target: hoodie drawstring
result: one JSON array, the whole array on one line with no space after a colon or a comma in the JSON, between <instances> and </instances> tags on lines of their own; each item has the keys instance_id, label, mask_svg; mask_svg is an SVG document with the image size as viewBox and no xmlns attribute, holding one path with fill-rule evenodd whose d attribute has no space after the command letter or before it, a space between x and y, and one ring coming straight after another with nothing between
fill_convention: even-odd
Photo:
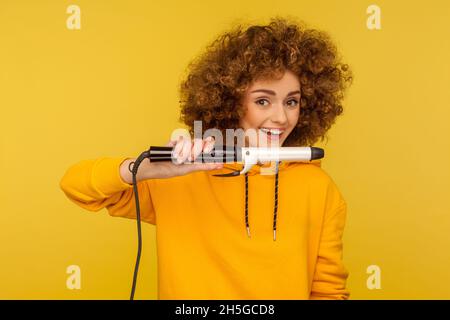
<instances>
[{"instance_id":1,"label":"hoodie drawstring","mask_svg":"<svg viewBox=\"0 0 450 320\"><path fill-rule=\"evenodd\" d=\"M276 224L277 220L278 200L278 169L279 163L277 160L276 164L275 185L275 202L274 206L273 225L273 239L275 242L276 238ZM250 237L250 229L248 219L248 173L245 173L245 221L247 233L248 237Z\"/></svg>"},{"instance_id":2,"label":"hoodie drawstring","mask_svg":"<svg viewBox=\"0 0 450 320\"><path fill-rule=\"evenodd\" d=\"M274 209L273 228L273 239L275 242L276 238L276 225L277 219L278 201L278 162L276 162L276 166L275 185L275 200Z\"/></svg>"},{"instance_id":3,"label":"hoodie drawstring","mask_svg":"<svg viewBox=\"0 0 450 320\"><path fill-rule=\"evenodd\" d=\"M250 238L250 231L248 219L248 173L245 173L245 220L247 232L248 237Z\"/></svg>"}]
</instances>

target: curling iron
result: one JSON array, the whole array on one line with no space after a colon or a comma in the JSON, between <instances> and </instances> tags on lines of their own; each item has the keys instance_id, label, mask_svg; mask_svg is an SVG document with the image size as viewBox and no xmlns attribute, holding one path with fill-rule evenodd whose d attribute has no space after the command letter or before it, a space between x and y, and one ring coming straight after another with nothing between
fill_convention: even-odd
<instances>
[{"instance_id":1,"label":"curling iron","mask_svg":"<svg viewBox=\"0 0 450 320\"><path fill-rule=\"evenodd\" d=\"M229 177L238 176L246 173L255 165L259 162L274 161L309 161L324 158L324 150L316 147L244 147L220 145L215 145L212 150L206 153L202 152L194 161L194 163L198 162L207 163L219 163L240 162L244 163L243 169L224 174L214 174L214 176L221 177ZM132 174L133 185L136 207L136 216L138 232L138 250L134 272L130 300L133 300L136 286L139 264L141 255L142 245L141 224L139 198L137 184L137 173L140 163L144 160L148 158L150 162L169 161L174 161L174 151L175 147L163 146L151 146L148 150L143 152L135 161L130 163L129 170Z\"/></svg>"},{"instance_id":2,"label":"curling iron","mask_svg":"<svg viewBox=\"0 0 450 320\"><path fill-rule=\"evenodd\" d=\"M202 152L193 162L212 163L244 162L243 170L224 174L216 174L213 176L225 177L229 177L241 175L246 173L255 165L259 162L276 161L308 161L324 158L324 150L316 147L240 147L236 146L216 145L210 152L206 153ZM172 161L173 157L174 147L159 147L153 146L147 151L150 162L167 161Z\"/></svg>"}]
</instances>

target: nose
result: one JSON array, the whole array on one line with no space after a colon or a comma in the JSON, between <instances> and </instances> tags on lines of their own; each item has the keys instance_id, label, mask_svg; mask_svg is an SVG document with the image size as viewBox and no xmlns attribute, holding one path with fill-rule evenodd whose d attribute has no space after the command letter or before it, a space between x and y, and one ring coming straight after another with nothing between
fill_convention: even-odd
<instances>
[{"instance_id":1,"label":"nose","mask_svg":"<svg viewBox=\"0 0 450 320\"><path fill-rule=\"evenodd\" d=\"M282 105L278 104L276 104L272 110L273 110L273 113L271 115L271 121L278 124L283 125L285 125L286 124L288 119L285 111Z\"/></svg>"}]
</instances>

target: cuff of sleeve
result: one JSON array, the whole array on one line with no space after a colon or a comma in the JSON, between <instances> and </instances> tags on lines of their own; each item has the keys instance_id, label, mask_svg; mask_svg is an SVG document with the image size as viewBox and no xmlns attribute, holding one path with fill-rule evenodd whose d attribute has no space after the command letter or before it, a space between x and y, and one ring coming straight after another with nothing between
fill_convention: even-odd
<instances>
[{"instance_id":1,"label":"cuff of sleeve","mask_svg":"<svg viewBox=\"0 0 450 320\"><path fill-rule=\"evenodd\" d=\"M112 195L115 193L131 188L133 185L125 182L120 175L120 166L125 159L130 159L130 157L121 157L109 158L105 157L97 160L94 165L92 170L91 177L92 184L94 185L97 190L107 197Z\"/></svg>"}]
</instances>

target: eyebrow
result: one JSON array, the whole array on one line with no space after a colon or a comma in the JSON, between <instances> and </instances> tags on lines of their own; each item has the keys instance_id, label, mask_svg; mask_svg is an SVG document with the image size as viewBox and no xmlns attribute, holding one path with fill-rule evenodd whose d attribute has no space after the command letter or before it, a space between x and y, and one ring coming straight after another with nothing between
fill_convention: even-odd
<instances>
[{"instance_id":1,"label":"eyebrow","mask_svg":"<svg viewBox=\"0 0 450 320\"><path fill-rule=\"evenodd\" d=\"M274 91L265 89L257 89L259 90L254 90L250 92L252 93L261 92L266 93L272 95L274 95L275 97L276 93ZM293 95L299 93L300 95L300 91L298 90L294 91L289 92L287 96Z\"/></svg>"}]
</instances>

